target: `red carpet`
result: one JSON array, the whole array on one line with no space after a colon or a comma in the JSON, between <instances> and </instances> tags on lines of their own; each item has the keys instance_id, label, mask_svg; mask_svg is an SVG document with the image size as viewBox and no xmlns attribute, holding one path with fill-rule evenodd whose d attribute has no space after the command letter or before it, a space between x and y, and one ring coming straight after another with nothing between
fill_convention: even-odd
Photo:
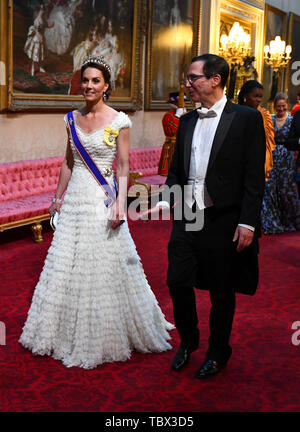
<instances>
[{"instance_id":1,"label":"red carpet","mask_svg":"<svg viewBox=\"0 0 300 432\"><path fill-rule=\"evenodd\" d=\"M174 412L233 411L246 412L250 411L295 412L300 409L300 345L293 345L291 339L294 332L291 328L293 322L300 321L300 232L263 237L261 241L261 281L257 294L253 297L238 295L232 339L233 355L226 369L219 375L207 381L196 380L193 376L204 357L207 345L208 331L209 298L207 292L197 292L201 340L200 349L192 355L189 366L179 373L170 371L170 363L175 350L160 354L133 354L131 359L124 363L105 364L93 370L85 370L78 368L65 368L62 363L51 358L35 356L21 346L18 340L52 235L47 231L41 244L34 243L30 235L0 245L1 302L0 319L6 326L6 346L0 345L0 386L2 390L0 401L0 410L12 412L89 411L112 412ZM172 321L172 310L165 279L167 264L167 253L166 248L170 231L169 222L131 222L131 231L143 263L149 281L167 318ZM174 329L172 342L175 349L178 342L178 335Z\"/></svg>"}]
</instances>

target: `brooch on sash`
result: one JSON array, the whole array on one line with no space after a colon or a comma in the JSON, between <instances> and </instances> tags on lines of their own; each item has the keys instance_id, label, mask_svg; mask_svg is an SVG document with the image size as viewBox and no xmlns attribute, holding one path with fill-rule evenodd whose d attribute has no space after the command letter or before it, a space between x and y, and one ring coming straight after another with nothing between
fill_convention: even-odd
<instances>
[{"instance_id":1,"label":"brooch on sash","mask_svg":"<svg viewBox=\"0 0 300 432\"><path fill-rule=\"evenodd\" d=\"M105 144L111 147L113 147L119 134L119 130L112 129L108 126L106 126L104 130L104 138L103 140Z\"/></svg>"}]
</instances>

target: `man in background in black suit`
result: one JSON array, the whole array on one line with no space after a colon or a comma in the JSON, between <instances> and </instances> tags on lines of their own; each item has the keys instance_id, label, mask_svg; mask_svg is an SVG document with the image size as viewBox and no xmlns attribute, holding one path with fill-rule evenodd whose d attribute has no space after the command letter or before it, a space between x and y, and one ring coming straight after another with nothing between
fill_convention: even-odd
<instances>
[{"instance_id":1,"label":"man in background in black suit","mask_svg":"<svg viewBox=\"0 0 300 432\"><path fill-rule=\"evenodd\" d=\"M217 374L227 363L231 355L232 350L229 343L235 308L235 293L237 284L246 291L249 284L251 290L248 294L254 294L258 280L258 230L264 186L265 136L262 117L258 111L248 107L236 105L227 100L224 91L229 72L229 66L223 58L210 54L205 54L192 59L186 79L186 84L192 100L201 104L201 108L192 111L181 117L178 131L175 151L164 191L157 206L163 209L170 208L174 215L174 207L182 205L184 215L193 213L202 215L204 225L192 230L186 227L191 225L189 217L178 218L174 217L172 233L168 248L169 262L167 281L172 299L175 323L181 339L181 344L172 361L172 369L178 371L187 364L191 354L199 345L199 334L194 287L209 289L212 307L209 320L210 332L209 345L204 362L196 373L196 377L203 378ZM167 189L176 185L186 190L181 204L173 202ZM250 268L248 280L241 277L244 264Z\"/></svg>"},{"instance_id":2,"label":"man in background in black suit","mask_svg":"<svg viewBox=\"0 0 300 432\"><path fill-rule=\"evenodd\" d=\"M297 162L296 164L297 168L296 178L298 190L298 195L300 199L300 180L299 182L300 174L300 110L298 110L294 114L290 129L289 135L285 145L288 150L292 150L297 151L299 152Z\"/></svg>"}]
</instances>

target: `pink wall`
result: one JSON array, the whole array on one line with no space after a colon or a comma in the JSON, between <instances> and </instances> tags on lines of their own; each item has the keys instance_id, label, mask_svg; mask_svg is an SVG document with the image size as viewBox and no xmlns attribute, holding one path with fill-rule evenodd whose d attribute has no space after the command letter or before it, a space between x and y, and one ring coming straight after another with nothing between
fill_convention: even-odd
<instances>
[{"instance_id":1,"label":"pink wall","mask_svg":"<svg viewBox=\"0 0 300 432\"><path fill-rule=\"evenodd\" d=\"M14 161L64 155L66 144L66 136L65 125L63 119L64 113L46 114L34 114L18 113L16 114L0 114L0 162L10 162ZM164 112L149 112L139 111L130 116L133 123L131 131L131 147L135 148L151 146L161 146L164 141L164 135L161 122Z\"/></svg>"}]
</instances>

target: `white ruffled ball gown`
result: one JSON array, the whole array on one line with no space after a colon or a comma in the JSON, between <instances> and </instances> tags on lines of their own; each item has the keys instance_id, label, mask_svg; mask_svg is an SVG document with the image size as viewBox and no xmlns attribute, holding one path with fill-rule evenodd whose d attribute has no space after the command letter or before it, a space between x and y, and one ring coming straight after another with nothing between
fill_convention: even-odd
<instances>
[{"instance_id":1,"label":"white ruffled ball gown","mask_svg":"<svg viewBox=\"0 0 300 432\"><path fill-rule=\"evenodd\" d=\"M53 237L38 284L35 289L28 315L19 342L35 354L44 355L51 355L56 359L62 360L66 367L77 366L88 369L93 368L104 362L126 361L134 350L144 353L165 351L171 349L169 330L175 328L165 318L149 285L126 222L115 230L110 230L108 222L110 211L104 204L106 196L84 164L71 142L74 159L74 166L61 209L58 225ZM109 147L103 142L104 128L86 134L76 125L77 134L87 150L101 170L111 169L117 146ZM126 114L120 111L109 125L113 130L131 126L131 122ZM107 179L110 184L113 180L111 174Z\"/></svg>"}]
</instances>

